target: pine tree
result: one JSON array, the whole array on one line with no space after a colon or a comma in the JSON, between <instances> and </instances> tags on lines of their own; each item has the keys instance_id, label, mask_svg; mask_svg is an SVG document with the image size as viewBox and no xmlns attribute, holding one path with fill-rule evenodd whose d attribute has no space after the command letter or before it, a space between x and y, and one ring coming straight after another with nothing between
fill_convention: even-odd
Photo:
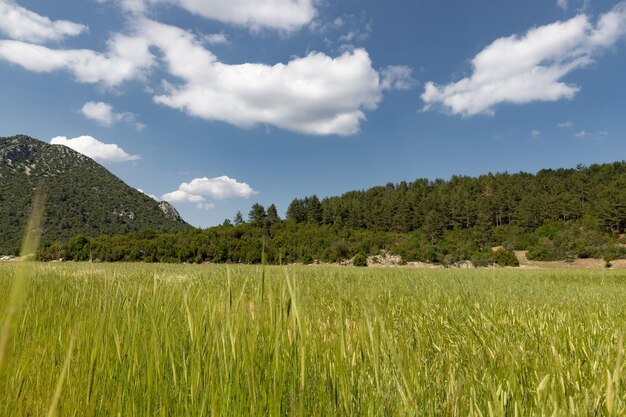
<instances>
[{"instance_id":1,"label":"pine tree","mask_svg":"<svg viewBox=\"0 0 626 417\"><path fill-rule=\"evenodd\" d=\"M249 223L255 226L260 227L265 225L265 221L267 216L265 209L260 203L254 203L249 213Z\"/></svg>"},{"instance_id":2,"label":"pine tree","mask_svg":"<svg viewBox=\"0 0 626 417\"><path fill-rule=\"evenodd\" d=\"M314 196L305 198L305 205L307 217L307 221L313 222L317 224L321 224L322 219L323 215L322 209L322 205L319 199L316 195L312 195Z\"/></svg>"},{"instance_id":3,"label":"pine tree","mask_svg":"<svg viewBox=\"0 0 626 417\"><path fill-rule=\"evenodd\" d=\"M267 210L266 219L267 224L270 226L281 221L277 211L275 204L271 204L268 208Z\"/></svg>"},{"instance_id":4,"label":"pine tree","mask_svg":"<svg viewBox=\"0 0 626 417\"><path fill-rule=\"evenodd\" d=\"M304 204L303 200L295 198L290 204L287 211L287 220L293 221L297 223L304 222L306 219L306 213L304 208Z\"/></svg>"}]
</instances>

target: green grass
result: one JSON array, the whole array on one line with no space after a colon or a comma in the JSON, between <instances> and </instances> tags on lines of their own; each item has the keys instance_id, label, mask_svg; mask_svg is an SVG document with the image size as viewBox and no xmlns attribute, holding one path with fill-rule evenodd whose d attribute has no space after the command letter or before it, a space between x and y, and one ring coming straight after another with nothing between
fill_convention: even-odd
<instances>
[{"instance_id":1,"label":"green grass","mask_svg":"<svg viewBox=\"0 0 626 417\"><path fill-rule=\"evenodd\" d=\"M618 271L583 271L366 269L327 267L275 267L96 264L31 264L25 273L12 263L0 264L0 324L6 322L14 280L23 273L28 275L25 293L8 329L5 359L0 366L0 416L276 416L280 415L325 416L626 416L626 401L622 347L626 323L626 274Z\"/></svg>"}]
</instances>

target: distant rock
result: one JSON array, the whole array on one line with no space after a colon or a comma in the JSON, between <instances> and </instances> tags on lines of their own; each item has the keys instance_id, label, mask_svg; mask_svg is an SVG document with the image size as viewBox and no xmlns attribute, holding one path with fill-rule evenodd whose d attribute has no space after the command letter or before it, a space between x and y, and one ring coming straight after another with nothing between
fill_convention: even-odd
<instances>
[{"instance_id":1,"label":"distant rock","mask_svg":"<svg viewBox=\"0 0 626 417\"><path fill-rule=\"evenodd\" d=\"M163 201L159 203L159 208L162 210L166 217L177 222L184 222L184 221L177 210L168 202L167 201Z\"/></svg>"}]
</instances>

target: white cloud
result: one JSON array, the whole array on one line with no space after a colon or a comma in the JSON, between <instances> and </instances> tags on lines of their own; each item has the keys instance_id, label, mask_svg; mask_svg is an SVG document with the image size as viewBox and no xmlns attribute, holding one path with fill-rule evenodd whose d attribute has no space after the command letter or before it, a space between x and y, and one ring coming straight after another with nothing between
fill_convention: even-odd
<instances>
[{"instance_id":1,"label":"white cloud","mask_svg":"<svg viewBox=\"0 0 626 417\"><path fill-rule=\"evenodd\" d=\"M162 195L161 199L165 201L172 202L181 202L200 203L205 201L204 197L197 195L191 194L185 191L179 189L175 191Z\"/></svg>"},{"instance_id":2,"label":"white cloud","mask_svg":"<svg viewBox=\"0 0 626 417\"><path fill-rule=\"evenodd\" d=\"M110 126L123 118L122 114L118 113L114 113L111 105L103 102L88 102L82 107L81 111L85 117L96 121L106 126Z\"/></svg>"},{"instance_id":3,"label":"white cloud","mask_svg":"<svg viewBox=\"0 0 626 417\"><path fill-rule=\"evenodd\" d=\"M247 198L259 194L246 183L241 183L227 176L221 176L214 178L197 178L188 183L183 183L179 186L179 190L183 191L190 194L205 196L221 200L235 198Z\"/></svg>"},{"instance_id":4,"label":"white cloud","mask_svg":"<svg viewBox=\"0 0 626 417\"><path fill-rule=\"evenodd\" d=\"M158 95L154 98L157 103L184 111L191 115L210 120L219 120L243 127L250 127L260 124L267 124L298 132L322 135L332 134L349 135L358 132L360 123L365 117L363 110L376 108L381 98L381 90L378 73L373 69L369 56L365 50L358 49L333 58L321 53L313 52L304 57L293 59L285 64L270 65L251 63L232 65L221 63L190 34L179 28L145 20L142 28L144 36L163 52L163 57L171 74L183 80L182 84L168 85L164 94Z\"/></svg>"},{"instance_id":5,"label":"white cloud","mask_svg":"<svg viewBox=\"0 0 626 417\"><path fill-rule=\"evenodd\" d=\"M564 121L566 122L559 123L558 126L560 128L569 128L573 127L573 123L570 121Z\"/></svg>"},{"instance_id":6,"label":"white cloud","mask_svg":"<svg viewBox=\"0 0 626 417\"><path fill-rule=\"evenodd\" d=\"M473 75L456 82L440 86L431 82L427 83L422 98L425 103L425 111L436 105L440 105L454 114L471 116L482 113L493 114L495 105L502 103L524 104L534 101L554 101L573 98L581 87L561 81L566 75L593 62L595 56L616 43L626 32L626 3L621 3L611 11L601 16L595 26L590 23L587 16L580 15L564 22L558 22L530 29L524 36L513 36L497 39L472 59Z\"/></svg>"},{"instance_id":7,"label":"white cloud","mask_svg":"<svg viewBox=\"0 0 626 417\"><path fill-rule=\"evenodd\" d=\"M208 34L202 35L202 38L204 42L210 45L218 45L223 44L221 45L229 44L229 41L226 35L222 33L215 33L213 34Z\"/></svg>"},{"instance_id":8,"label":"white cloud","mask_svg":"<svg viewBox=\"0 0 626 417\"><path fill-rule=\"evenodd\" d=\"M196 204L197 208L208 209L215 208L215 204L211 202L206 202L206 197L221 200L235 198L247 198L259 194L246 183L242 183L227 176L219 176L221 177L211 178L204 177L194 179L188 183L182 183L177 190L165 194L161 197L164 201Z\"/></svg>"},{"instance_id":9,"label":"white cloud","mask_svg":"<svg viewBox=\"0 0 626 417\"><path fill-rule=\"evenodd\" d=\"M339 42L346 43L360 42L364 41L368 39L371 33L367 31L362 32L358 30L352 30L339 37Z\"/></svg>"},{"instance_id":10,"label":"white cloud","mask_svg":"<svg viewBox=\"0 0 626 417\"><path fill-rule=\"evenodd\" d=\"M557 0L557 5L564 10L566 10L568 7L568 0Z\"/></svg>"},{"instance_id":11,"label":"white cloud","mask_svg":"<svg viewBox=\"0 0 626 417\"><path fill-rule=\"evenodd\" d=\"M605 137L608 136L608 132L606 131L589 132L585 130L581 130L575 134L576 139L577 138L586 139L584 138L600 139Z\"/></svg>"},{"instance_id":12,"label":"white cloud","mask_svg":"<svg viewBox=\"0 0 626 417\"><path fill-rule=\"evenodd\" d=\"M119 122L125 122L133 125L138 130L142 130L146 127L144 124L136 122L136 117L133 113L127 112L122 113L114 112L113 108L110 104L103 102L88 102L82 107L81 111L84 116L88 118L96 121L102 125L109 127Z\"/></svg>"},{"instance_id":13,"label":"white cloud","mask_svg":"<svg viewBox=\"0 0 626 417\"><path fill-rule=\"evenodd\" d=\"M106 54L84 49L52 49L44 46L12 40L0 40L0 58L36 72L49 72L63 70L70 71L79 82L102 84L107 87L115 87L125 81L142 77L153 64L154 58L145 39L138 37L116 34L109 40Z\"/></svg>"},{"instance_id":14,"label":"white cloud","mask_svg":"<svg viewBox=\"0 0 626 417\"><path fill-rule=\"evenodd\" d=\"M120 5L125 11L135 15L145 15L149 10L151 6L162 4L180 7L193 14L222 22L246 27L255 30L265 28L289 31L298 29L312 22L317 13L315 6L316 0L96 0L101 3L114 2Z\"/></svg>"},{"instance_id":15,"label":"white cloud","mask_svg":"<svg viewBox=\"0 0 626 417\"><path fill-rule=\"evenodd\" d=\"M413 88L417 85L417 81L413 77L413 69L407 66L387 66L380 71L381 79L381 88L384 90L409 90Z\"/></svg>"},{"instance_id":16,"label":"white cloud","mask_svg":"<svg viewBox=\"0 0 626 417\"><path fill-rule=\"evenodd\" d=\"M50 143L54 145L61 145L66 146L74 150L99 162L116 162L133 161L141 158L137 155L131 155L126 152L116 144L107 144L100 141L91 136L85 135L69 139L64 136L58 136L51 139Z\"/></svg>"},{"instance_id":17,"label":"white cloud","mask_svg":"<svg viewBox=\"0 0 626 417\"><path fill-rule=\"evenodd\" d=\"M536 130L531 130L531 132L530 133L532 138L535 139L539 137L540 135L540 131L535 129Z\"/></svg>"},{"instance_id":18,"label":"white cloud","mask_svg":"<svg viewBox=\"0 0 626 417\"><path fill-rule=\"evenodd\" d=\"M316 10L314 6L315 0L181 0L149 0L153 3L166 3L179 6L192 13L211 19L255 29L266 28L290 31L297 29L311 22L316 15Z\"/></svg>"},{"instance_id":19,"label":"white cloud","mask_svg":"<svg viewBox=\"0 0 626 417\"><path fill-rule=\"evenodd\" d=\"M87 30L87 26L69 21L63 20L59 20L53 21L47 17L43 16L24 8L9 0L0 0L0 30L13 39L32 42L59 41L66 37L76 36Z\"/></svg>"},{"instance_id":20,"label":"white cloud","mask_svg":"<svg viewBox=\"0 0 626 417\"><path fill-rule=\"evenodd\" d=\"M382 83L365 49L355 49L334 57L318 52L273 65L258 63L225 64L203 46L202 39L182 29L152 21L136 15L131 21L128 34L113 34L104 53L83 49L56 49L18 41L0 40L0 58L36 72L69 71L78 82L99 84L110 89L128 80L143 79L155 65L162 64L179 82L163 82L163 89L153 97L155 102L207 120L219 120L241 127L252 127L262 124L307 134L326 135L350 135L358 132L366 110L376 109L382 97L383 88L406 88L411 79L406 76L406 67L389 67ZM108 126L120 119L128 121L129 113L115 113L104 103L92 103L82 113ZM141 129L144 125L136 123L136 128Z\"/></svg>"}]
</instances>

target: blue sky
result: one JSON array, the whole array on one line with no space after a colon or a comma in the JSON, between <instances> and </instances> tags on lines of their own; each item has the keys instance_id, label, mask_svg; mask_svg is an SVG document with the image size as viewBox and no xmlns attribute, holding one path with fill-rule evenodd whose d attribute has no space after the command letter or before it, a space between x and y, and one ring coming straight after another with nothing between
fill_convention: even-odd
<instances>
[{"instance_id":1,"label":"blue sky","mask_svg":"<svg viewBox=\"0 0 626 417\"><path fill-rule=\"evenodd\" d=\"M626 3L606 1L460 1L252 0L75 0L58 2L0 0L0 136L24 133L46 141L70 146L96 159L130 185L174 204L188 222L203 227L220 223L240 209L246 215L252 203L275 204L283 214L292 198L315 194L322 197L403 180L471 175L500 171L516 172L622 160L626 155Z\"/></svg>"}]
</instances>

